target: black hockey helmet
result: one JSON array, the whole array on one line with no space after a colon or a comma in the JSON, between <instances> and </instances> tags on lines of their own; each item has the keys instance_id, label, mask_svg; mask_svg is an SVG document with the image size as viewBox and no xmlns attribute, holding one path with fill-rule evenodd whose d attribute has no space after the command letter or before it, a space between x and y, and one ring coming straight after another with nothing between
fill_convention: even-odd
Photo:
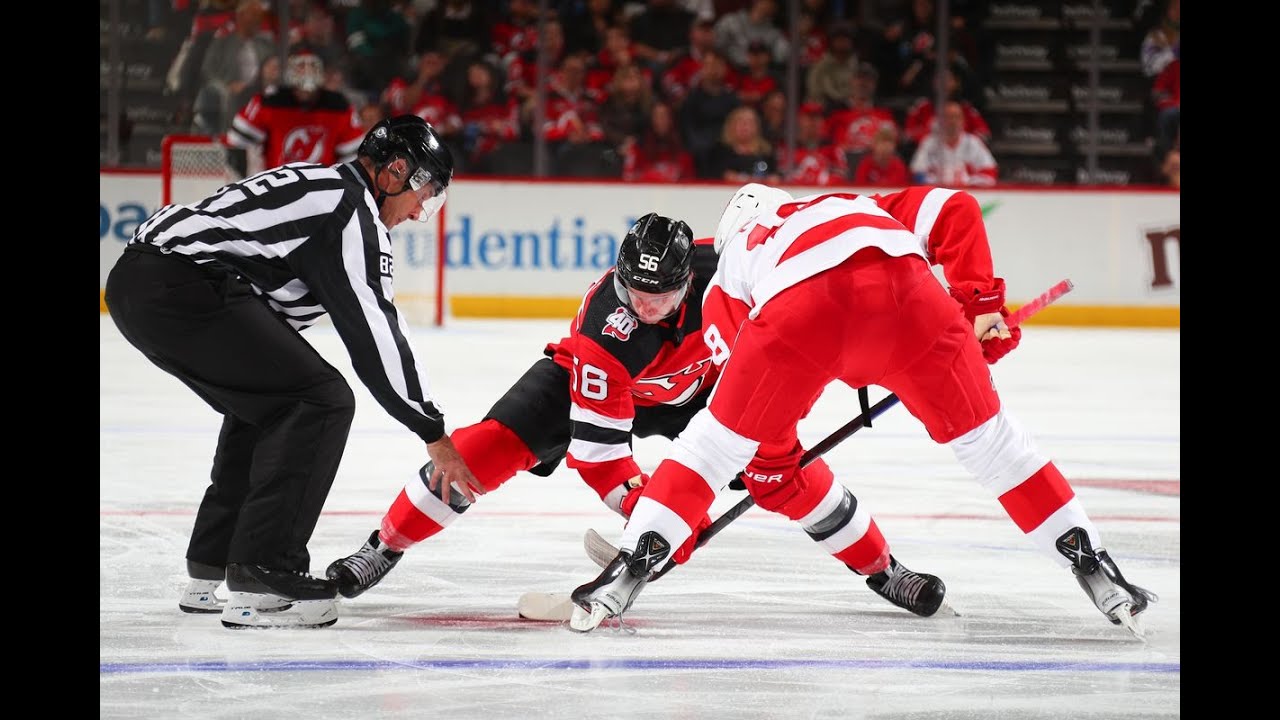
<instances>
[{"instance_id":1,"label":"black hockey helmet","mask_svg":"<svg viewBox=\"0 0 1280 720\"><path fill-rule=\"evenodd\" d=\"M369 157L379 169L397 157L404 157L409 163L409 180L405 189L419 190L429 183L434 187L434 197L441 197L451 181L454 170L454 163L451 152L441 141L435 130L422 118L413 114L406 114L380 120L366 135L356 154Z\"/></svg>"},{"instance_id":2,"label":"black hockey helmet","mask_svg":"<svg viewBox=\"0 0 1280 720\"><path fill-rule=\"evenodd\" d=\"M650 212L637 220L629 230L619 249L614 276L615 289L619 298L639 316L652 315L643 311L644 307L638 307L632 292L645 294L646 302L641 305L664 307L669 315L678 309L690 284L693 249L692 231L687 223ZM659 318L652 320L641 317L641 321L652 322Z\"/></svg>"}]
</instances>

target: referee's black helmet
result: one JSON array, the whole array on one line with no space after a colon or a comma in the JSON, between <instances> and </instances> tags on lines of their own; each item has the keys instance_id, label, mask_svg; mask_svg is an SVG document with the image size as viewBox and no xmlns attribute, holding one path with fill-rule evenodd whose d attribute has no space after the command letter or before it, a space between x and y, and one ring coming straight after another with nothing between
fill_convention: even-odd
<instances>
[{"instance_id":1,"label":"referee's black helmet","mask_svg":"<svg viewBox=\"0 0 1280 720\"><path fill-rule=\"evenodd\" d=\"M397 156L404 157L410 165L408 189L417 190L429 183L435 188L434 196L440 196L451 182L454 170L454 163L451 151L440 139L434 128L419 116L412 114L405 114L381 120L367 133L358 150L357 155L369 157L379 168L390 162Z\"/></svg>"}]
</instances>

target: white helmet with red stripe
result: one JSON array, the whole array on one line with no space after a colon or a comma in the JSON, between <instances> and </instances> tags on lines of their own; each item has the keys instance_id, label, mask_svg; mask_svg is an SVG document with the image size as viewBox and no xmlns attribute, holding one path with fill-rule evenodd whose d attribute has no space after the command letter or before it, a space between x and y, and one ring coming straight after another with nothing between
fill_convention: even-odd
<instances>
[{"instance_id":1,"label":"white helmet with red stripe","mask_svg":"<svg viewBox=\"0 0 1280 720\"><path fill-rule=\"evenodd\" d=\"M716 252L720 253L725 243L731 238L743 230L765 212L775 212L781 206L795 200L790 194L783 190L757 183L749 183L737 190L723 212L714 236L714 245Z\"/></svg>"}]
</instances>

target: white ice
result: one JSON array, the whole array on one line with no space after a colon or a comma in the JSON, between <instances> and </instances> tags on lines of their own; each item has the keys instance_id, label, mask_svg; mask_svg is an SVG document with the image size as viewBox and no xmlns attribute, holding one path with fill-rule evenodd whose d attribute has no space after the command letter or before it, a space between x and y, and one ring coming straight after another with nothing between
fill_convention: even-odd
<instances>
[{"instance_id":1,"label":"white ice","mask_svg":"<svg viewBox=\"0 0 1280 720\"><path fill-rule=\"evenodd\" d=\"M329 718L589 718L1024 719L1179 718L1180 712L1180 333L1176 330L1076 329L1028 325L1021 346L992 369L1004 402L1067 475L1127 578L1161 596L1142 617L1146 642L1105 621L1070 575L1032 547L990 496L899 405L825 455L835 472L873 513L901 562L944 579L958 617L918 618L883 601L785 519L753 507L682 566L646 589L626 616L634 635L604 628L582 636L563 626L517 619L516 601L524 591L569 591L599 572L583 553L581 539L588 527L616 542L622 524L564 467L546 479L523 474L484 498L446 531L411 550L382 584L356 599L341 601L339 623L324 630L224 630L216 615L184 615L177 607L188 534L207 480L220 418L177 381L149 364L103 315L100 333L100 714L101 718L316 719ZM384 413L359 383L332 328L318 325L304 335L352 380L359 406L344 460L310 544L313 573L357 549L427 457L420 441ZM477 421L568 322L454 320L445 328L412 329L451 428ZM809 446L859 414L854 392L833 387L800 427ZM634 448L643 468L654 469L670 443L646 438ZM711 511L715 518L743 495L726 489Z\"/></svg>"}]
</instances>

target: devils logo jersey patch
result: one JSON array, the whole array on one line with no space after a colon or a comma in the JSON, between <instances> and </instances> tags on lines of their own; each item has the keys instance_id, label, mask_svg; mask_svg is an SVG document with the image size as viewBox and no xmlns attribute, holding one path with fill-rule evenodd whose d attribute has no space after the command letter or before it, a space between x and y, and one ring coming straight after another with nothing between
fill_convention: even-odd
<instances>
[{"instance_id":1,"label":"devils logo jersey patch","mask_svg":"<svg viewBox=\"0 0 1280 720\"><path fill-rule=\"evenodd\" d=\"M697 395L702 386L711 360L707 358L696 362L676 372L662 375L640 377L635 380L633 392L637 397L642 397L658 403L673 405L682 405Z\"/></svg>"},{"instance_id":2,"label":"devils logo jersey patch","mask_svg":"<svg viewBox=\"0 0 1280 720\"><path fill-rule=\"evenodd\" d=\"M626 342L640 323L625 307L620 306L606 318L606 324L602 329L601 334L616 338L622 342Z\"/></svg>"}]
</instances>

